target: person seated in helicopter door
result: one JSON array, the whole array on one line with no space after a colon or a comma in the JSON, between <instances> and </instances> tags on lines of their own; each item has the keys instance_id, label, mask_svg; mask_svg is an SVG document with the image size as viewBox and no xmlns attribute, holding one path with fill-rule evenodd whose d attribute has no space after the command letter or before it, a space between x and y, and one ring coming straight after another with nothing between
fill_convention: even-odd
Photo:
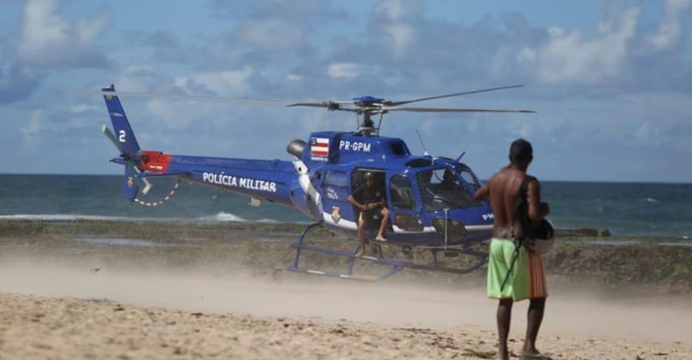
<instances>
[{"instance_id":1,"label":"person seated in helicopter door","mask_svg":"<svg viewBox=\"0 0 692 360\"><path fill-rule=\"evenodd\" d=\"M381 220L375 241L387 241L383 234L388 224L389 218L389 211L386 206L385 193L382 182L376 181L374 174L367 172L364 176L365 182L357 187L348 198L348 201L361 211L358 221L358 227L357 234L360 245L355 256L362 256L365 252L365 231L368 225L368 222L377 217L381 217Z\"/></svg>"}]
</instances>

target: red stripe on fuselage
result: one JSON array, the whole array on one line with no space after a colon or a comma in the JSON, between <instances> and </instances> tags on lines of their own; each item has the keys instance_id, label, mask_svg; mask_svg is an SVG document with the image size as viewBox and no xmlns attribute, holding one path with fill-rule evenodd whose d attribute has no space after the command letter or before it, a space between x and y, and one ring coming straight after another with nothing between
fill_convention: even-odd
<instances>
[{"instance_id":1,"label":"red stripe on fuselage","mask_svg":"<svg viewBox=\"0 0 692 360\"><path fill-rule=\"evenodd\" d=\"M156 151L141 151L140 155L142 159L141 164L142 169L146 171L161 173L165 173L168 171L168 167L171 160L172 156Z\"/></svg>"}]
</instances>

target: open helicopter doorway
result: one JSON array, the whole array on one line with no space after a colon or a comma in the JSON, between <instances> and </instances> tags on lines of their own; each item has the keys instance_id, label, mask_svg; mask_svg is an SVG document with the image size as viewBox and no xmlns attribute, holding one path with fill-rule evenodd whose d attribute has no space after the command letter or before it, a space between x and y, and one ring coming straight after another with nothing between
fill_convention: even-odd
<instances>
[{"instance_id":1,"label":"open helicopter doorway","mask_svg":"<svg viewBox=\"0 0 692 360\"><path fill-rule=\"evenodd\" d=\"M368 175L372 177L375 182L376 186L381 186L384 190L385 186L386 173L384 170L374 169L358 169L354 171L353 170L351 182L352 188L354 190L359 186L366 183Z\"/></svg>"},{"instance_id":2,"label":"open helicopter doorway","mask_svg":"<svg viewBox=\"0 0 692 360\"><path fill-rule=\"evenodd\" d=\"M419 232L423 231L423 223L419 216L417 209L420 205L416 198L413 188L413 183L406 174L392 174L388 179L385 170L359 169L352 173L352 191L356 192L356 189L367 181L366 177L371 175L374 180L374 186L381 190L385 201L388 212L389 221L385 230L385 238L394 235L394 232ZM372 237L376 229L381 225L380 211L376 211L364 219L367 221L367 230L366 237ZM354 206L353 209L357 220L360 216L360 210Z\"/></svg>"},{"instance_id":3,"label":"open helicopter doorway","mask_svg":"<svg viewBox=\"0 0 692 360\"><path fill-rule=\"evenodd\" d=\"M351 182L351 195L362 191L364 187L372 186L375 189L371 191L371 196L382 199L387 204L389 204L387 195L386 178L386 173L384 170L372 169L357 169L352 173ZM368 230L377 229L381 223L382 218L379 209L374 209L366 214L360 214L363 212L354 205L353 204L353 209L355 216L356 224L361 217L366 221ZM391 231L391 224L387 227L387 231ZM371 184L367 184L369 180L373 180Z\"/></svg>"}]
</instances>

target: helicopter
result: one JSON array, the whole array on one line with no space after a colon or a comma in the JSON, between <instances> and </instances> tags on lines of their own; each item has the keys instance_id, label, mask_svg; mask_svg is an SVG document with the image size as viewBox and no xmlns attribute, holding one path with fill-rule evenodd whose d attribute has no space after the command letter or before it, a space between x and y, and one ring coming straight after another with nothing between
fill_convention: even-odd
<instances>
[{"instance_id":1,"label":"helicopter","mask_svg":"<svg viewBox=\"0 0 692 360\"><path fill-rule=\"evenodd\" d=\"M346 101L301 102L287 103L287 107L309 107L356 113L358 124L356 131L314 131L306 138L288 141L287 150L293 160L271 160L213 157L168 154L161 151L141 149L118 96L142 96L142 93L116 92L115 85L101 89L114 130L104 125L102 130L121 153L110 162L124 166L123 193L128 201L150 206L158 205L172 196L180 180L250 197L253 205L266 201L287 206L305 214L311 221L292 245L295 255L289 271L348 279L376 281L387 278L407 268L457 273L471 272L487 263L487 253L479 250L477 245L490 238L494 217L488 202L473 200L474 193L482 183L469 166L460 161L465 153L455 158L412 154L405 142L399 138L380 136L379 131L384 115L397 111L420 112L478 112L533 113L529 110L411 107L412 103L519 87L523 85L505 86L402 101L393 101L371 96L359 96ZM386 241L374 241L381 218L366 220L365 238L374 255L363 255L360 243L354 252L307 244L306 236L317 227L350 239L357 239L361 209L348 200L358 186L366 182L366 178L372 178L382 189L383 204L386 209ZM307 268L300 263L305 251L321 253L346 259L346 270L329 271ZM153 187L149 178L170 177L177 179L173 189L161 202L152 203L139 199ZM382 265L387 269L379 275L367 275L354 272L354 264L358 260ZM473 260L465 266L450 266L441 262L440 256L456 258L460 255L470 256ZM413 249L421 249L429 253L429 260L421 262L413 257ZM399 248L403 257L384 256L383 246Z\"/></svg>"}]
</instances>

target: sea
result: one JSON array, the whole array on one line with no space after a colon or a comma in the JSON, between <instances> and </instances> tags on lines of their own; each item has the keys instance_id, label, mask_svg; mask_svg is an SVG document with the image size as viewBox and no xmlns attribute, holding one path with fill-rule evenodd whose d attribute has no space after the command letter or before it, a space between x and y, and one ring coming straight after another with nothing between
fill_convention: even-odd
<instances>
[{"instance_id":1,"label":"sea","mask_svg":"<svg viewBox=\"0 0 692 360\"><path fill-rule=\"evenodd\" d=\"M83 219L177 221L213 223L221 222L298 223L309 224L311 219L289 207L265 202L258 206L251 205L249 198L185 182L181 182L168 201L160 202L170 195L176 183L171 179L157 179L154 183L154 189L143 199L149 206L129 202L124 199L122 177L118 175L42 175L0 174L0 219L76 220ZM678 239L688 242L692 236L692 184L605 182L573 182L541 181L542 199L550 203L551 211L549 218L556 228L574 228L607 229L612 236Z\"/></svg>"}]
</instances>

